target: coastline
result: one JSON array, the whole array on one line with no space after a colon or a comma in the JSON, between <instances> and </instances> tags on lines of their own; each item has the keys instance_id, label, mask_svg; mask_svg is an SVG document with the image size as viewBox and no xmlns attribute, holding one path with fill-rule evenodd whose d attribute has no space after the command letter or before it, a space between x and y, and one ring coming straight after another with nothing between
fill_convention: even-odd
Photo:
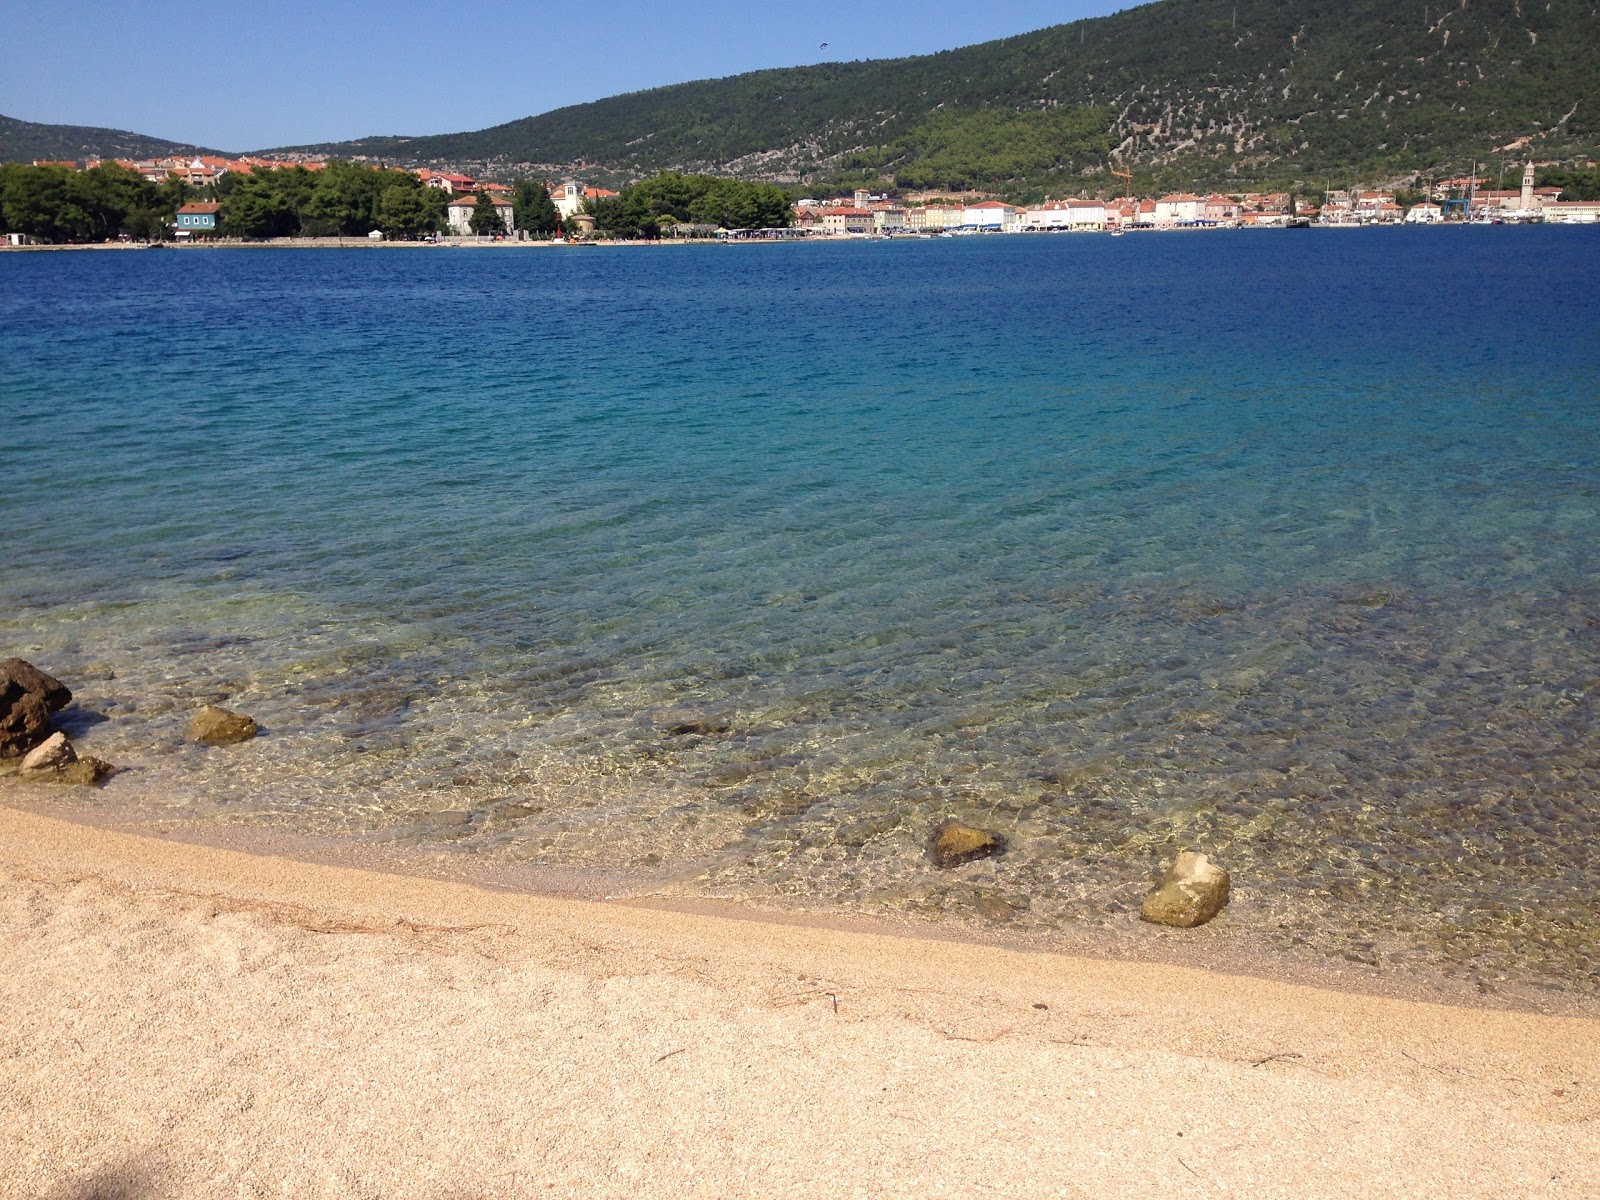
<instances>
[{"instance_id":1,"label":"coastline","mask_svg":"<svg viewBox=\"0 0 1600 1200\"><path fill-rule=\"evenodd\" d=\"M1271 919L1247 878L1234 880L1233 899L1220 918L1197 929L1175 929L1139 921L1135 910L1109 924L1079 923L1039 930L954 915L897 915L797 898L789 902L708 893L676 870L658 874L517 862L449 846L396 842L383 834L317 833L291 826L227 823L172 811L146 790L64 788L0 776L0 813L16 811L110 834L147 838L181 851L185 847L476 888L555 901L620 906L764 925L883 936L898 941L937 943L1152 967L1194 970L1369 998L1600 1021L1600 997L1575 989L1556 990L1502 977L1487 988L1477 975L1444 972L1439 964L1393 963L1375 966L1311 949L1287 950L1267 936ZM1154 879L1127 882L1137 890L1154 885Z\"/></svg>"},{"instance_id":2,"label":"coastline","mask_svg":"<svg viewBox=\"0 0 1600 1200\"><path fill-rule=\"evenodd\" d=\"M1421 1193L1591 1195L1600 1187L1600 1024L1592 1020L1388 999L1200 970L538 895L172 842L0 807L0 957L5 1025L0 1104L20 1118L6 1125L4 1196L167 1195L1139 1195L1173 1183L1209 1194L1337 1196Z\"/></svg>"},{"instance_id":3,"label":"coastline","mask_svg":"<svg viewBox=\"0 0 1600 1200\"><path fill-rule=\"evenodd\" d=\"M749 237L715 238L608 239L585 242L504 239L482 241L467 237L446 238L438 241L373 240L355 237L283 238L252 240L209 239L185 242L145 243L100 243L0 245L0 253L75 251L129 251L159 248L168 250L397 249L419 250L458 249L552 249L585 246L610 247L621 246L657 248L675 246L805 244L843 244L879 241L937 240L938 235L898 234L886 238L864 235L812 234L802 237L762 238ZM1165 226L1131 229L1123 233L1150 234L1196 234L1281 232L1285 226L1207 227ZM964 237L1098 237L1123 236L1112 230L1025 230L969 234ZM1322 230L1390 230L1434 227L1398 224L1313 224L1307 228ZM1461 222L1437 226L1450 229L1495 227L1482 224ZM1548 222L1556 227L1593 228L1593 223ZM1526 228L1526 223L1507 223L1500 228Z\"/></svg>"}]
</instances>

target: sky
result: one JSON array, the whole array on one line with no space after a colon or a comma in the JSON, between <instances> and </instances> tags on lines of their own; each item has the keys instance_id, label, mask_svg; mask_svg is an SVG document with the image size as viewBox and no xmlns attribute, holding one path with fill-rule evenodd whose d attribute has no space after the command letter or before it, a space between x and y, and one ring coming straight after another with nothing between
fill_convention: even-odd
<instances>
[{"instance_id":1,"label":"sky","mask_svg":"<svg viewBox=\"0 0 1600 1200\"><path fill-rule=\"evenodd\" d=\"M780 4L595 0L583 4L501 3L388 2L183 0L0 0L0 114L29 121L110 127L235 152L387 134L429 134L473 130L627 91L771 67L924 54L1130 8L1132 0L988 0L977 4L898 0Z\"/></svg>"}]
</instances>

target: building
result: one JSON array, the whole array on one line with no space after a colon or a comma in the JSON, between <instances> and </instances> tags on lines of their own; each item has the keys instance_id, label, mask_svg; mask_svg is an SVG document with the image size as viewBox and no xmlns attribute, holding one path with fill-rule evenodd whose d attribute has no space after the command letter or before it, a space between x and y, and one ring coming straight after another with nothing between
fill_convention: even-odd
<instances>
[{"instance_id":1,"label":"building","mask_svg":"<svg viewBox=\"0 0 1600 1200\"><path fill-rule=\"evenodd\" d=\"M1238 221L1243 212L1243 204L1231 198L1219 195L1213 195L1206 198L1202 211L1201 220L1221 223Z\"/></svg>"},{"instance_id":2,"label":"building","mask_svg":"<svg viewBox=\"0 0 1600 1200\"><path fill-rule=\"evenodd\" d=\"M907 210L899 206L887 203L877 203L870 206L874 222L874 227L877 232L890 233L905 232L908 227Z\"/></svg>"},{"instance_id":3,"label":"building","mask_svg":"<svg viewBox=\"0 0 1600 1200\"><path fill-rule=\"evenodd\" d=\"M1024 230L1045 231L1064 230L1070 228L1071 214L1067 204L1063 202L1049 202L1024 208L1019 217L1019 223Z\"/></svg>"},{"instance_id":4,"label":"building","mask_svg":"<svg viewBox=\"0 0 1600 1200\"><path fill-rule=\"evenodd\" d=\"M907 225L911 230L932 233L939 233L945 230L960 227L964 218L963 208L943 205L927 205L913 208L907 210Z\"/></svg>"},{"instance_id":5,"label":"building","mask_svg":"<svg viewBox=\"0 0 1600 1200\"><path fill-rule=\"evenodd\" d=\"M985 201L974 204L964 205L963 210L962 228L1001 231L1019 213L1016 208L998 201Z\"/></svg>"},{"instance_id":6,"label":"building","mask_svg":"<svg viewBox=\"0 0 1600 1200\"><path fill-rule=\"evenodd\" d=\"M571 180L550 189L551 198L560 216L564 219L577 213L583 206L585 201L616 198L619 193L596 187L587 187Z\"/></svg>"},{"instance_id":7,"label":"building","mask_svg":"<svg viewBox=\"0 0 1600 1200\"><path fill-rule=\"evenodd\" d=\"M1566 224L1591 224L1600 222L1600 201L1552 201L1544 204L1542 211L1543 218L1546 223Z\"/></svg>"},{"instance_id":8,"label":"building","mask_svg":"<svg viewBox=\"0 0 1600 1200\"><path fill-rule=\"evenodd\" d=\"M1428 224L1441 223L1443 219L1443 210L1439 205L1429 201L1415 204L1404 218L1406 224Z\"/></svg>"},{"instance_id":9,"label":"building","mask_svg":"<svg viewBox=\"0 0 1600 1200\"><path fill-rule=\"evenodd\" d=\"M458 236L473 236L470 223L479 198L476 194L454 196L446 210L447 223L450 230ZM488 198L502 218L507 235L515 235L514 210L512 202L502 197L492 195Z\"/></svg>"},{"instance_id":10,"label":"building","mask_svg":"<svg viewBox=\"0 0 1600 1200\"><path fill-rule=\"evenodd\" d=\"M875 231L874 213L864 208L836 206L822 209L822 227L824 232L833 235L869 235Z\"/></svg>"},{"instance_id":11,"label":"building","mask_svg":"<svg viewBox=\"0 0 1600 1200\"><path fill-rule=\"evenodd\" d=\"M1201 220L1206 202L1200 197L1188 194L1171 194L1161 198L1155 202L1155 224L1163 226L1193 223Z\"/></svg>"},{"instance_id":12,"label":"building","mask_svg":"<svg viewBox=\"0 0 1600 1200\"><path fill-rule=\"evenodd\" d=\"M211 235L218 232L220 204L215 202L190 202L177 209L175 228L177 238L187 238L196 235Z\"/></svg>"}]
</instances>

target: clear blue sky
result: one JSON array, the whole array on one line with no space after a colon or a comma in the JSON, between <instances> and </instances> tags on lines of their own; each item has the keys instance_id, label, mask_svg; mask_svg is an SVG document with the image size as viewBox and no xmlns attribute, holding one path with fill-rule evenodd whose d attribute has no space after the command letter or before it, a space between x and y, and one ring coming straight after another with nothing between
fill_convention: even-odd
<instances>
[{"instance_id":1,"label":"clear blue sky","mask_svg":"<svg viewBox=\"0 0 1600 1200\"><path fill-rule=\"evenodd\" d=\"M390 1L385 3L297 0L211 0L0 0L0 114L32 121L114 127L234 151L391 133L416 134L471 130L626 91L770 67L930 53L1131 7L1131 0L934 2L805 0L775 4L714 2L650 4L632 0L556 4Z\"/></svg>"}]
</instances>

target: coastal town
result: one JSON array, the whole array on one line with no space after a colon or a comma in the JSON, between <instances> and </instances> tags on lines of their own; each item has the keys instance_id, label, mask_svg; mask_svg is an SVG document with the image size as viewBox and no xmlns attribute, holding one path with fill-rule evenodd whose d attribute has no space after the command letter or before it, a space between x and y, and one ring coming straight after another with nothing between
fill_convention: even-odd
<instances>
[{"instance_id":1,"label":"coastal town","mask_svg":"<svg viewBox=\"0 0 1600 1200\"><path fill-rule=\"evenodd\" d=\"M663 219L645 238L871 239L1006 233L1099 232L1116 234L1138 230L1283 228L1447 224L1600 223L1600 200L1563 198L1562 187L1536 185L1536 163L1527 162L1518 188L1489 188L1472 176L1427 183L1406 191L1378 188L1328 189L1308 199L1284 191L1103 197L1074 196L1016 205L987 193L894 195L860 188L844 196L801 197L759 223ZM543 224L531 223L516 198L529 182L503 183L449 170L360 167L434 193L430 219L399 234L400 240L581 241L637 237L637 232L620 232L604 219L605 206L623 193L570 179L542 185L553 211ZM190 158L32 163L33 167L83 173L110 166L175 195L164 236L181 243L241 236L225 219L229 196L243 180L295 169L314 175L329 168L326 162L201 155ZM51 240L13 228L3 236L14 247ZM374 224L371 230L343 234L381 242L397 235Z\"/></svg>"}]
</instances>

